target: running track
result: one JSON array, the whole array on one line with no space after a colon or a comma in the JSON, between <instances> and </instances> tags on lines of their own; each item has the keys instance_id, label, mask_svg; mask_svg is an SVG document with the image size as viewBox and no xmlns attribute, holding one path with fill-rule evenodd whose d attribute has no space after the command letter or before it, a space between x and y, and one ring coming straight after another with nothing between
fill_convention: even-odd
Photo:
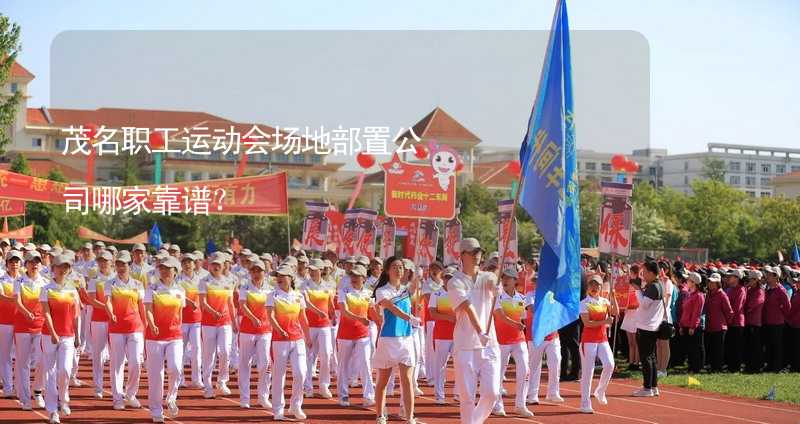
<instances>
[{"instance_id":1,"label":"running track","mask_svg":"<svg viewBox=\"0 0 800 424\"><path fill-rule=\"evenodd\" d=\"M595 415L579 414L579 386L577 382L561 382L561 393L567 402L563 404L544 404L528 406L536 415L531 418L518 418L512 415L514 386L512 367L509 371L505 387L512 396L505 398L507 417L491 417L488 423L613 423L617 424L640 423L684 423L688 420L700 421L704 424L718 423L757 424L800 424L800 406L781 403L737 398L671 387L662 387L660 398L634 398L629 396L640 382L633 380L612 380L608 394L609 406L594 404ZM178 400L180 415L170 423L253 423L271 421L272 414L258 407L254 399L252 409L244 410L239 408L236 380L233 376L231 386L232 396L204 399L200 390L181 388ZM94 400L91 388L85 386L70 389L72 416L61 418L62 423L151 423L150 414L146 409L117 411L111 409L110 393L106 392L104 399ZM354 406L347 408L339 407L335 399L314 398L304 400L304 410L309 417L305 423L374 423L374 411ZM434 401L431 387L421 387L426 394L416 399L416 415L419 423L453 423L458 421L458 408L451 400L452 382L445 389L451 405L436 405ZM39 423L47 421L45 410L21 411L16 400L0 399L0 423ZM143 371L139 398L143 406L147 406L147 378ZM390 415L398 412L399 392L387 400ZM91 380L88 360L81 363L80 377L85 383ZM351 392L351 403L358 406L361 401L360 388L353 388ZM395 416L390 416L390 422L404 422ZM255 399L255 378L252 378L253 395ZM287 378L287 402L290 390ZM452 367L448 372L452 381ZM545 392L546 381L541 388Z\"/></svg>"}]
</instances>

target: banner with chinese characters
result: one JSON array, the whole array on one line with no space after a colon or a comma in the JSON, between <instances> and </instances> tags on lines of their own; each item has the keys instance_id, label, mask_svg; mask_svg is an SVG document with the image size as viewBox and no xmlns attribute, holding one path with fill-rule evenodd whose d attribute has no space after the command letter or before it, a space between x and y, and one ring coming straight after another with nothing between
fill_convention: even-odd
<instances>
[{"instance_id":1,"label":"banner with chinese characters","mask_svg":"<svg viewBox=\"0 0 800 424\"><path fill-rule=\"evenodd\" d=\"M600 212L600 222L598 248L600 253L624 256L630 256L632 238L633 207L628 200L632 194L633 184L610 182L601 182L601 189L604 199Z\"/></svg>"},{"instance_id":2,"label":"banner with chinese characters","mask_svg":"<svg viewBox=\"0 0 800 424\"><path fill-rule=\"evenodd\" d=\"M303 237L302 245L304 250L321 252L325 250L327 246L328 232L328 220L325 215L330 208L329 203L323 202L306 201L305 203L307 214L304 220L303 229Z\"/></svg>"},{"instance_id":3,"label":"banner with chinese characters","mask_svg":"<svg viewBox=\"0 0 800 424\"><path fill-rule=\"evenodd\" d=\"M0 198L0 217L7 217L24 216L26 209L26 202L21 200L8 199L4 198Z\"/></svg>"},{"instance_id":4,"label":"banner with chinese characters","mask_svg":"<svg viewBox=\"0 0 800 424\"><path fill-rule=\"evenodd\" d=\"M395 218L396 231L396 235L405 237L403 245L403 257L414 260L416 253L416 249L418 237L418 228L420 220L417 219Z\"/></svg>"},{"instance_id":5,"label":"banner with chinese characters","mask_svg":"<svg viewBox=\"0 0 800 424\"><path fill-rule=\"evenodd\" d=\"M114 239L94 231L86 227L79 226L77 234L79 238L102 241L107 243L122 244L135 244L137 243L148 244L148 235L147 231L141 233L133 237L125 239Z\"/></svg>"},{"instance_id":6,"label":"banner with chinese characters","mask_svg":"<svg viewBox=\"0 0 800 424\"><path fill-rule=\"evenodd\" d=\"M350 209L344 212L344 221L341 230L341 237L338 252L340 259L346 259L355 255L355 240L357 229L357 209Z\"/></svg>"},{"instance_id":7,"label":"banner with chinese characters","mask_svg":"<svg viewBox=\"0 0 800 424\"><path fill-rule=\"evenodd\" d=\"M29 240L33 238L34 234L34 229L33 225L29 225L15 230L4 232L0 232L0 238L4 238L20 240Z\"/></svg>"},{"instance_id":8,"label":"banner with chinese characters","mask_svg":"<svg viewBox=\"0 0 800 424\"><path fill-rule=\"evenodd\" d=\"M421 267L426 267L436 260L436 255L438 247L439 233L439 229L435 220L421 220L418 232L418 238L415 261L416 264Z\"/></svg>"},{"instance_id":9,"label":"banner with chinese characters","mask_svg":"<svg viewBox=\"0 0 800 424\"><path fill-rule=\"evenodd\" d=\"M455 215L456 195L456 180L455 173L450 172L442 173L435 170L433 166L403 163L396 154L392 160L382 165L385 172L385 191L384 206L385 214L392 217L451 220Z\"/></svg>"},{"instance_id":10,"label":"banner with chinese characters","mask_svg":"<svg viewBox=\"0 0 800 424\"><path fill-rule=\"evenodd\" d=\"M340 258L343 258L341 249L343 245L342 240L342 233L345 219L343 214L331 206L329 210L324 212L329 224L326 249L337 253Z\"/></svg>"},{"instance_id":11,"label":"banner with chinese characters","mask_svg":"<svg viewBox=\"0 0 800 424\"><path fill-rule=\"evenodd\" d=\"M457 216L453 219L445 222L444 250L443 257L445 267L446 266L460 263L460 255L458 251L458 245L462 237L462 225Z\"/></svg>"},{"instance_id":12,"label":"banner with chinese characters","mask_svg":"<svg viewBox=\"0 0 800 424\"><path fill-rule=\"evenodd\" d=\"M269 216L288 216L288 199L287 176L285 172L268 175L176 183L157 186L116 187L104 186L76 186L1 170L0 175L0 190L3 198L19 200L59 204L66 204L67 210L87 213L90 209L102 214L134 214L150 212L168 215L180 213Z\"/></svg>"},{"instance_id":13,"label":"banner with chinese characters","mask_svg":"<svg viewBox=\"0 0 800 424\"><path fill-rule=\"evenodd\" d=\"M380 254L381 259L385 260L389 257L395 255L395 240L396 226L393 218L389 217L385 217L383 221L382 230Z\"/></svg>"},{"instance_id":14,"label":"banner with chinese characters","mask_svg":"<svg viewBox=\"0 0 800 424\"><path fill-rule=\"evenodd\" d=\"M513 214L514 200L502 200L497 202L499 215L498 224L498 252L504 256L502 261L503 269L515 267L519 258L518 249L517 218Z\"/></svg>"},{"instance_id":15,"label":"banner with chinese characters","mask_svg":"<svg viewBox=\"0 0 800 424\"><path fill-rule=\"evenodd\" d=\"M363 255L372 258L375 256L375 247L376 235L375 222L378 216L378 211L367 209L357 209L356 218L356 232L354 238L355 242L354 244L353 255Z\"/></svg>"}]
</instances>

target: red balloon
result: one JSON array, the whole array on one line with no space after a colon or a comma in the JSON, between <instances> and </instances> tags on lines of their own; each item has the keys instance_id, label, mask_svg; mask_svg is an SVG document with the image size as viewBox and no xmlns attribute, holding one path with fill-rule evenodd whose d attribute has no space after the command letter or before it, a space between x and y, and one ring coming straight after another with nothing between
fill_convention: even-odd
<instances>
[{"instance_id":1,"label":"red balloon","mask_svg":"<svg viewBox=\"0 0 800 424\"><path fill-rule=\"evenodd\" d=\"M640 170L640 166L637 162L630 160L626 162L625 170L630 173L636 173Z\"/></svg>"},{"instance_id":2,"label":"red balloon","mask_svg":"<svg viewBox=\"0 0 800 424\"><path fill-rule=\"evenodd\" d=\"M617 170L624 170L625 168L626 162L628 161L626 157L625 156L620 154L615 154L617 155L612 156L611 163L612 167Z\"/></svg>"},{"instance_id":3,"label":"red balloon","mask_svg":"<svg viewBox=\"0 0 800 424\"><path fill-rule=\"evenodd\" d=\"M165 145L164 138L162 132L154 131L149 134L149 140L148 138L149 144L151 149L163 149Z\"/></svg>"},{"instance_id":4,"label":"red balloon","mask_svg":"<svg viewBox=\"0 0 800 424\"><path fill-rule=\"evenodd\" d=\"M416 144L415 146L414 144L415 153L415 157L421 160L423 160L427 158L429 154L429 150L428 149L425 145L421 144Z\"/></svg>"},{"instance_id":5,"label":"red balloon","mask_svg":"<svg viewBox=\"0 0 800 424\"><path fill-rule=\"evenodd\" d=\"M513 160L508 163L507 168L508 171L515 176L519 176L521 172L521 165L519 160Z\"/></svg>"},{"instance_id":6,"label":"red balloon","mask_svg":"<svg viewBox=\"0 0 800 424\"><path fill-rule=\"evenodd\" d=\"M98 127L96 124L92 123L87 123L83 125L83 134L90 140L91 140L95 139L99 131L98 132Z\"/></svg>"},{"instance_id":7,"label":"red balloon","mask_svg":"<svg viewBox=\"0 0 800 424\"><path fill-rule=\"evenodd\" d=\"M371 168L375 163L375 159L373 155L362 152L357 153L357 161L360 166L365 169Z\"/></svg>"},{"instance_id":8,"label":"red balloon","mask_svg":"<svg viewBox=\"0 0 800 424\"><path fill-rule=\"evenodd\" d=\"M457 172L461 172L463 170L464 166L463 162L462 161L458 161L456 166L456 170Z\"/></svg>"}]
</instances>

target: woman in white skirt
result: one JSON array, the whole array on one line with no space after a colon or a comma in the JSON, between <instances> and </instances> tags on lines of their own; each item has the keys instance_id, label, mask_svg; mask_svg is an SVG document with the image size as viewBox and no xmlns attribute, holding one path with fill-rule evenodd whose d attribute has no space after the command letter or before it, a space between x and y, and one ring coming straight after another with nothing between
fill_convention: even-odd
<instances>
[{"instance_id":1,"label":"woman in white skirt","mask_svg":"<svg viewBox=\"0 0 800 424\"><path fill-rule=\"evenodd\" d=\"M403 410L406 415L409 424L414 424L414 394L412 381L413 369L417 361L412 336L412 325L420 327L421 321L411 313L411 294L417 290L418 277L413 277L409 285L404 287L401 283L404 273L404 265L401 258L393 256L386 260L383 271L376 286L374 293L376 307L383 316L383 324L379 334L376 350L372 360L372 365L378 372L376 391L376 412L378 424L386 424L385 407L386 387L393 368L398 366L400 373Z\"/></svg>"}]
</instances>

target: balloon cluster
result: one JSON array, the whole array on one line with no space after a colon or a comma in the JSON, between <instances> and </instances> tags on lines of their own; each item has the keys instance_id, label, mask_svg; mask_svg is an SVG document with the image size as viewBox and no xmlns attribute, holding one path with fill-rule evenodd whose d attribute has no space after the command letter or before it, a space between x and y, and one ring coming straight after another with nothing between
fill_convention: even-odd
<instances>
[{"instance_id":1,"label":"balloon cluster","mask_svg":"<svg viewBox=\"0 0 800 424\"><path fill-rule=\"evenodd\" d=\"M507 171L513 175L514 177L519 178L519 177L521 173L521 164L519 160L513 160L508 163L506 167Z\"/></svg>"},{"instance_id":2,"label":"balloon cluster","mask_svg":"<svg viewBox=\"0 0 800 424\"><path fill-rule=\"evenodd\" d=\"M617 154L612 156L611 163L612 167L615 171L619 171L629 173L635 173L639 172L640 168L640 164L632 160L629 160L625 155Z\"/></svg>"}]
</instances>

